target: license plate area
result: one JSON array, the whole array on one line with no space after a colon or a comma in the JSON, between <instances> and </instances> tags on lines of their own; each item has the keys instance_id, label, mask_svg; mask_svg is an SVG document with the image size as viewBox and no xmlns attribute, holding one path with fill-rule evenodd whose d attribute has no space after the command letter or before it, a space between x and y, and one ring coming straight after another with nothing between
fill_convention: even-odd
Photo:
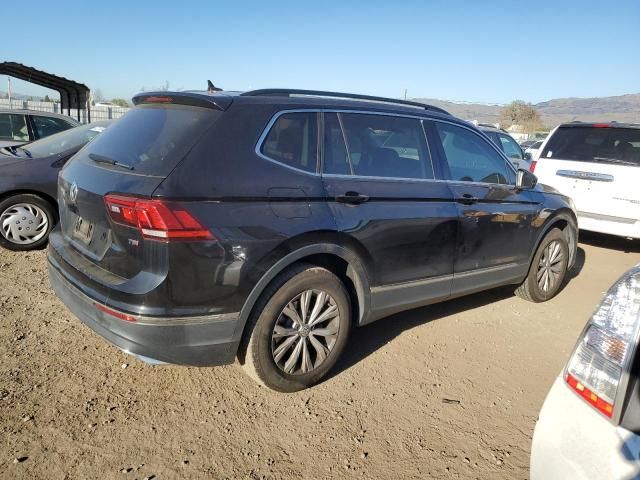
<instances>
[{"instance_id":1,"label":"license plate area","mask_svg":"<svg viewBox=\"0 0 640 480\"><path fill-rule=\"evenodd\" d=\"M89 244L91 241L93 235L94 227L93 223L86 220L81 217L77 217L72 234L75 239L79 240L85 244Z\"/></svg>"}]
</instances>

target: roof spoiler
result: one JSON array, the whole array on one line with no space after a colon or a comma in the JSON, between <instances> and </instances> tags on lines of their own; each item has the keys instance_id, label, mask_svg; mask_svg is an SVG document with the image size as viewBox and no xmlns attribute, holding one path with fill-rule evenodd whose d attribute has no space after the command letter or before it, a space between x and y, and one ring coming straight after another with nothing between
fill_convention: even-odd
<instances>
[{"instance_id":1,"label":"roof spoiler","mask_svg":"<svg viewBox=\"0 0 640 480\"><path fill-rule=\"evenodd\" d=\"M232 97L222 94L209 94L189 92L178 92L156 91L154 92L142 92L134 96L132 99L133 104L137 106L144 104L173 104L194 106L206 108L211 108L224 111L230 106L233 101Z\"/></svg>"}]
</instances>

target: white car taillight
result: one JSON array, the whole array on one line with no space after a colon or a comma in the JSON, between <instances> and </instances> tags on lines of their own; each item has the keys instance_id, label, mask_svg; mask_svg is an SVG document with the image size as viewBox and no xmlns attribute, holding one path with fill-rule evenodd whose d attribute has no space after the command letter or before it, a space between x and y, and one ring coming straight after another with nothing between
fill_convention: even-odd
<instances>
[{"instance_id":1,"label":"white car taillight","mask_svg":"<svg viewBox=\"0 0 640 480\"><path fill-rule=\"evenodd\" d=\"M618 389L625 372L629 372L629 365L636 348L640 323L640 264L624 275L611 287L586 326L583 336L578 343L567 366L565 378L568 385L590 404L610 419L613 415Z\"/></svg>"}]
</instances>

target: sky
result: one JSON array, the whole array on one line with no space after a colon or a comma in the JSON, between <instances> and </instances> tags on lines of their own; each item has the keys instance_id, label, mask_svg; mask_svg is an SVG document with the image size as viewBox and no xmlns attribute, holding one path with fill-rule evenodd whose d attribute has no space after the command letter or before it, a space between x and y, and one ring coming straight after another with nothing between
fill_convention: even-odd
<instances>
[{"instance_id":1,"label":"sky","mask_svg":"<svg viewBox=\"0 0 640 480\"><path fill-rule=\"evenodd\" d=\"M426 0L422 1L240 1L169 1L111 0L103 2L34 0L28 4L12 1L3 7L3 17L17 20L4 23L0 60L15 61L76 80L100 91L106 100L119 97L128 99L141 90L157 89L168 83L171 89L205 89L207 78L228 91L280 87L341 91L392 97L428 98L485 103L507 103L517 98L534 103L554 98L608 96L640 92L640 0L602 1L581 0L491 1ZM48 91L17 80L12 82L12 91L42 96ZM6 91L6 78L0 77L0 90Z\"/></svg>"}]
</instances>

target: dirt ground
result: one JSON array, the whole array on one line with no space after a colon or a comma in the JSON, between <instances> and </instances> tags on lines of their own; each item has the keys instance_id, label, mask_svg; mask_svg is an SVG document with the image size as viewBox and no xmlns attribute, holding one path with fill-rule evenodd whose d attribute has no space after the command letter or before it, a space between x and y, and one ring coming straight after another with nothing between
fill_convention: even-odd
<instances>
[{"instance_id":1,"label":"dirt ground","mask_svg":"<svg viewBox=\"0 0 640 480\"><path fill-rule=\"evenodd\" d=\"M148 366L109 345L77 321L52 294L48 286L45 252L21 254L0 250L0 478L104 479L229 478L438 478L527 479L531 437L538 412L550 385L561 369L582 328L603 293L618 276L640 260L640 242L584 234L580 247L577 274L557 297L546 304L531 304L512 296L510 289L500 289L400 314L355 331L350 340L348 353L328 380L311 390L289 395L273 393L255 385L236 365L213 369Z\"/></svg>"}]
</instances>

